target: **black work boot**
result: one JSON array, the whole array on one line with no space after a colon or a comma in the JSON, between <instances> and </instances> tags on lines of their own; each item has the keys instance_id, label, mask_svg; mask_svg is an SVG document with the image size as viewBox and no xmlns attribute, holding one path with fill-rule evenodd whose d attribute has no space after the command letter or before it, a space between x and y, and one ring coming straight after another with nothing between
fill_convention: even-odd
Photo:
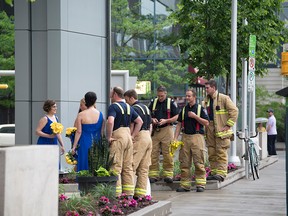
<instances>
[{"instance_id":1,"label":"black work boot","mask_svg":"<svg viewBox=\"0 0 288 216\"><path fill-rule=\"evenodd\" d=\"M169 183L173 183L173 179L168 177L165 177L164 180L164 182Z\"/></svg>"},{"instance_id":2,"label":"black work boot","mask_svg":"<svg viewBox=\"0 0 288 216\"><path fill-rule=\"evenodd\" d=\"M183 187L180 187L176 189L176 192L190 192L190 190L182 188Z\"/></svg>"},{"instance_id":3,"label":"black work boot","mask_svg":"<svg viewBox=\"0 0 288 216\"><path fill-rule=\"evenodd\" d=\"M204 192L206 190L202 187L198 186L197 188L196 186L196 192Z\"/></svg>"}]
</instances>

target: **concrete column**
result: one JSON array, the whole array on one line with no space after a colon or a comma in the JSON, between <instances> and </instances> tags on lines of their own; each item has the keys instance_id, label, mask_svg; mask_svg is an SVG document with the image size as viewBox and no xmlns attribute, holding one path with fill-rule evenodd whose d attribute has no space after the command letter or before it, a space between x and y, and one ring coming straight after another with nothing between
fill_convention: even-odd
<instances>
[{"instance_id":1,"label":"concrete column","mask_svg":"<svg viewBox=\"0 0 288 216\"><path fill-rule=\"evenodd\" d=\"M16 94L15 101L16 145L23 144L35 144L38 137L34 134L39 120L44 114L42 107L45 100L50 99L56 100L58 107L57 115L65 128L73 126L79 107L79 101L87 91L92 91L96 92L98 98L96 107L106 115L110 85L110 35L108 14L110 1L102 0L87 0L83 1L71 0L43 0L32 3L21 0L15 0L15 57L16 61L15 66ZM70 140L63 135L64 144L67 151L71 148Z\"/></svg>"}]
</instances>

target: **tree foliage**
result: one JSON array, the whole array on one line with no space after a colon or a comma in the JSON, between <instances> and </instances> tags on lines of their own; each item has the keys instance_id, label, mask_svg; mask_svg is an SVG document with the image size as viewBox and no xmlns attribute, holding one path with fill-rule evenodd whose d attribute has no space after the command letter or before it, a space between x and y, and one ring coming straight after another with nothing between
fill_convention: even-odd
<instances>
[{"instance_id":1,"label":"tree foliage","mask_svg":"<svg viewBox=\"0 0 288 216\"><path fill-rule=\"evenodd\" d=\"M182 83L183 79L181 76L186 69L180 61L166 60L170 58L164 48L162 47L173 44L169 41L167 44L167 32L165 32L165 28L171 26L171 21L163 15L157 15L155 20L154 14L142 15L140 10L141 6L140 4L131 4L129 5L127 0L112 0L112 27L114 46L112 52L112 69L116 70L123 69L129 70L130 76L137 76L139 80L149 80L158 85L164 85L168 87L175 83Z\"/></svg>"},{"instance_id":2,"label":"tree foliage","mask_svg":"<svg viewBox=\"0 0 288 216\"><path fill-rule=\"evenodd\" d=\"M171 15L175 24L180 26L181 30L177 36L179 38L176 44L180 46L183 61L187 64L199 68L198 74L189 74L191 80L196 76L204 76L209 79L209 78L221 75L225 76L230 73L231 51L231 1L213 0L199 1L201 0L190 0L192 1L181 0L177 10ZM249 58L249 34L256 35L257 40L256 47L256 75L263 75L267 72L266 65L269 62L275 62L277 58L276 50L280 48L281 43L288 40L287 30L284 26L284 22L279 19L279 13L281 9L282 0L268 0L264 1L252 0L243 0L238 2L237 29L237 75L241 76L241 57ZM248 25L242 25L244 19L248 20Z\"/></svg>"},{"instance_id":3,"label":"tree foliage","mask_svg":"<svg viewBox=\"0 0 288 216\"><path fill-rule=\"evenodd\" d=\"M8 17L6 13L3 10L0 14L0 69L3 70L14 70L14 18L12 17ZM0 105L5 107L8 108L13 108L15 105L14 101L15 99L15 81L14 77L9 76L2 76L0 79L0 83L7 84L8 84L9 88L5 90L1 89L0 92Z\"/></svg>"}]
</instances>

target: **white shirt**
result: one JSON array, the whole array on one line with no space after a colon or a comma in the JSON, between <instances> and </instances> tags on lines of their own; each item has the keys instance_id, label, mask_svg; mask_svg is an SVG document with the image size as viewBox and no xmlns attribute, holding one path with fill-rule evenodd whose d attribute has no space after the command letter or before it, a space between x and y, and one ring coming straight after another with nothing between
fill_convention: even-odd
<instances>
[{"instance_id":1,"label":"white shirt","mask_svg":"<svg viewBox=\"0 0 288 216\"><path fill-rule=\"evenodd\" d=\"M276 117L275 119L274 115L273 115L269 117L266 127L267 133L269 135L277 135L276 121ZM270 126L270 130L269 131L267 130L268 126Z\"/></svg>"}]
</instances>

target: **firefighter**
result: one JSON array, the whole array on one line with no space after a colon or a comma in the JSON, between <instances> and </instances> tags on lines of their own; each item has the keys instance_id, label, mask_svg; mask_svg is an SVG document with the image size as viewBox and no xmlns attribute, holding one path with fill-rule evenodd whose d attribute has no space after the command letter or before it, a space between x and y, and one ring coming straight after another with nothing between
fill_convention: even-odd
<instances>
[{"instance_id":1,"label":"firefighter","mask_svg":"<svg viewBox=\"0 0 288 216\"><path fill-rule=\"evenodd\" d=\"M209 125L206 129L206 134L210 167L211 169L211 175L207 177L207 180L214 180L223 181L227 175L228 155L227 151L230 147L230 139L234 138L233 133L232 127L235 123L237 119L238 115L238 109L234 103L231 100L229 96L222 94L217 91L217 84L215 80L210 80L205 83L205 87L207 95L203 102L203 104L207 111L210 120Z\"/></svg>"},{"instance_id":2,"label":"firefighter","mask_svg":"<svg viewBox=\"0 0 288 216\"><path fill-rule=\"evenodd\" d=\"M131 197L134 195L134 178L132 165L133 157L133 145L132 140L137 134L139 132L143 122L139 115L135 111L135 110L123 101L124 96L124 92L122 88L118 87L114 87L110 94L112 104L108 107L107 128L107 138L110 144L110 158L114 157L114 161L112 165L111 169L118 173L118 180L116 184L116 196L120 196L123 192L124 193ZM131 122L135 123L134 129L132 134L130 134L130 129L129 127Z\"/></svg>"},{"instance_id":3,"label":"firefighter","mask_svg":"<svg viewBox=\"0 0 288 216\"><path fill-rule=\"evenodd\" d=\"M204 127L209 125L208 116L205 110L201 105L196 103L196 92L193 88L186 91L186 100L188 103L182 110L179 115L178 119L178 123L175 131L174 138L176 142L179 135L182 127L182 140L184 145L180 148L179 157L181 172L181 176L180 187L175 191L180 192L187 192L191 190L191 164L193 161L195 168L195 174L196 192L203 192L205 188L206 184L205 156L205 152Z\"/></svg>"},{"instance_id":4,"label":"firefighter","mask_svg":"<svg viewBox=\"0 0 288 216\"><path fill-rule=\"evenodd\" d=\"M138 97L136 91L132 89L125 92L124 95L126 102L135 109L135 110L141 118L143 122L140 132L136 135L133 141L133 173L137 176L137 180L135 186L134 197L138 198L147 194L147 184L149 168L151 164L152 141L151 137L152 125L150 111L147 106L137 100ZM130 126L131 132L135 129Z\"/></svg>"},{"instance_id":5,"label":"firefighter","mask_svg":"<svg viewBox=\"0 0 288 216\"><path fill-rule=\"evenodd\" d=\"M167 97L167 92L165 86L161 86L157 88L157 98L152 99L148 106L151 112L153 128L152 143L151 165L149 169L149 174L150 182L153 183L160 180L159 171L159 158L160 150L162 151L163 159L163 175L165 183L173 183L173 170L174 164L172 156L169 153L169 148L170 144L173 139L173 123L177 120L179 112L178 107L176 103L173 99Z\"/></svg>"}]
</instances>

